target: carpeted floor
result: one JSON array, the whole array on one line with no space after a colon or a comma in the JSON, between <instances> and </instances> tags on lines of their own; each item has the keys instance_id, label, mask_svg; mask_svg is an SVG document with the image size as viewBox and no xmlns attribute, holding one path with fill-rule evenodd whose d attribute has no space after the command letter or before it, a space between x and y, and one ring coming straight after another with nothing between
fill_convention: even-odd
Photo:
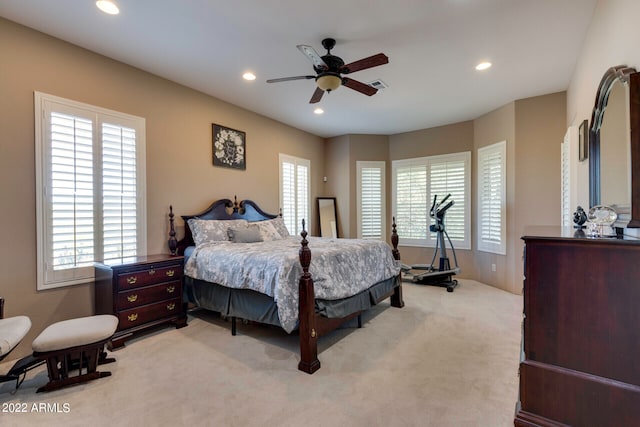
<instances>
[{"instance_id":1,"label":"carpeted floor","mask_svg":"<svg viewBox=\"0 0 640 427\"><path fill-rule=\"evenodd\" d=\"M44 366L28 374L27 379L15 394L11 394L13 383L0 384L0 425L7 426L243 426L480 426L495 427L512 425L517 396L523 298L473 281L462 280L455 292L448 293L442 288L404 283L404 309L391 308L387 300L363 316L363 329L357 329L355 321L321 339L319 345L321 369L312 376L298 371L298 339L272 327L239 324L237 337L230 336L230 325L211 312L195 311L190 314L188 327L180 329L165 328L128 342L126 347L111 353L118 361L99 368L112 371L113 376L54 392L36 394L35 390L48 381ZM6 372L12 363L0 364L0 372Z\"/></svg>"}]
</instances>

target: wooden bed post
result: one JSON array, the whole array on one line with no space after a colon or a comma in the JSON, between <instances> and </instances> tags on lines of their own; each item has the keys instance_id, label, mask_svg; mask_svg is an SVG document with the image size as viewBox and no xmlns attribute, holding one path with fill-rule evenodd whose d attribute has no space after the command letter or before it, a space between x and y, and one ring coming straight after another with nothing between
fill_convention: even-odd
<instances>
[{"instance_id":1,"label":"wooden bed post","mask_svg":"<svg viewBox=\"0 0 640 427\"><path fill-rule=\"evenodd\" d=\"M393 293L390 299L391 306L400 308L404 307L404 303L402 293L402 274L401 270L398 276L399 285L395 288ZM392 217L392 231L391 240L393 247L392 253L395 260L400 261L400 254L398 248L399 239L396 226L395 217Z\"/></svg>"},{"instance_id":2,"label":"wooden bed post","mask_svg":"<svg viewBox=\"0 0 640 427\"><path fill-rule=\"evenodd\" d=\"M301 359L297 368L311 375L320 368L320 362L317 357L317 345L318 333L316 325L315 310L315 298L313 281L309 272L309 268L311 260L311 252L308 247L307 234L305 230L305 223L302 219L302 239L301 243L302 247L299 251L299 257L303 270L303 274L300 279L299 284L299 330L300 352Z\"/></svg>"}]
</instances>

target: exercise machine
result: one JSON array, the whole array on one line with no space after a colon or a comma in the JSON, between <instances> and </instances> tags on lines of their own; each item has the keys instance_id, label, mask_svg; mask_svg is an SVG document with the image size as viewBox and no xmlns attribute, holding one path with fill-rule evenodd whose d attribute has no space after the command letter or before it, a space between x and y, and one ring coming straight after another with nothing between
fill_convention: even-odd
<instances>
[{"instance_id":1,"label":"exercise machine","mask_svg":"<svg viewBox=\"0 0 640 427\"><path fill-rule=\"evenodd\" d=\"M444 218L447 210L455 204L453 200L448 201L451 195L447 194L440 202L436 201L439 196L435 195L430 210L430 217L435 219L435 224L430 225L429 230L436 233L436 245L433 257L430 264L416 264L408 268L408 272L413 276L411 281L421 284L446 287L448 292L452 292L459 283L453 277L460 272L454 247L445 228ZM445 243L445 237L449 244L454 259L455 267L451 267ZM440 253L439 264L437 269L433 266L438 252ZM402 269L407 273L407 265Z\"/></svg>"}]
</instances>

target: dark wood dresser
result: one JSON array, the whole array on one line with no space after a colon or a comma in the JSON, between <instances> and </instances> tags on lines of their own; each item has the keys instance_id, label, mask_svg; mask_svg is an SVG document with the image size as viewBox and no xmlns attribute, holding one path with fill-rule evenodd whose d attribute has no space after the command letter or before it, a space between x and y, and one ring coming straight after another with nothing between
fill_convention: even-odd
<instances>
[{"instance_id":1,"label":"dark wood dresser","mask_svg":"<svg viewBox=\"0 0 640 427\"><path fill-rule=\"evenodd\" d=\"M523 351L520 367L520 394L514 422L514 426L640 426L640 239L588 238L571 228L538 228L528 229L525 238Z\"/></svg>"},{"instance_id":2,"label":"dark wood dresser","mask_svg":"<svg viewBox=\"0 0 640 427\"><path fill-rule=\"evenodd\" d=\"M187 319L182 300L183 256L151 255L114 260L95 264L95 314L112 314L118 317L119 325L112 341L113 348L121 347L133 334L164 323L174 324L178 328L186 326Z\"/></svg>"}]
</instances>

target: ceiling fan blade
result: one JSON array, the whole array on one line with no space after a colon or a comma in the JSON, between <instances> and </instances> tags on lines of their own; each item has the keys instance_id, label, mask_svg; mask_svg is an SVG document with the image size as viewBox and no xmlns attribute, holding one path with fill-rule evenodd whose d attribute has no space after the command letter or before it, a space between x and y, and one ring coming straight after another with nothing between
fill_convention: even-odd
<instances>
[{"instance_id":1,"label":"ceiling fan blade","mask_svg":"<svg viewBox=\"0 0 640 427\"><path fill-rule=\"evenodd\" d=\"M313 94L309 103L311 104L318 103L321 99L324 93L324 91L318 87L316 87L316 89Z\"/></svg>"},{"instance_id":2,"label":"ceiling fan blade","mask_svg":"<svg viewBox=\"0 0 640 427\"><path fill-rule=\"evenodd\" d=\"M306 56L310 59L314 66L314 69L324 70L328 70L329 68L328 66L319 54L315 50L313 47L306 45L297 45L297 48Z\"/></svg>"},{"instance_id":3,"label":"ceiling fan blade","mask_svg":"<svg viewBox=\"0 0 640 427\"><path fill-rule=\"evenodd\" d=\"M378 90L373 87L350 78L345 77L341 80L343 80L343 85L364 94L370 96L374 95Z\"/></svg>"},{"instance_id":4,"label":"ceiling fan blade","mask_svg":"<svg viewBox=\"0 0 640 427\"><path fill-rule=\"evenodd\" d=\"M288 81L296 80L311 79L315 79L316 77L317 76L310 75L306 75L304 76L300 76L288 77L282 78L270 79L265 82L270 83L274 83Z\"/></svg>"},{"instance_id":5,"label":"ceiling fan blade","mask_svg":"<svg viewBox=\"0 0 640 427\"><path fill-rule=\"evenodd\" d=\"M340 67L339 71L344 74L346 74L370 68L381 65L387 64L389 61L388 57L384 53L380 53L345 65Z\"/></svg>"}]
</instances>

